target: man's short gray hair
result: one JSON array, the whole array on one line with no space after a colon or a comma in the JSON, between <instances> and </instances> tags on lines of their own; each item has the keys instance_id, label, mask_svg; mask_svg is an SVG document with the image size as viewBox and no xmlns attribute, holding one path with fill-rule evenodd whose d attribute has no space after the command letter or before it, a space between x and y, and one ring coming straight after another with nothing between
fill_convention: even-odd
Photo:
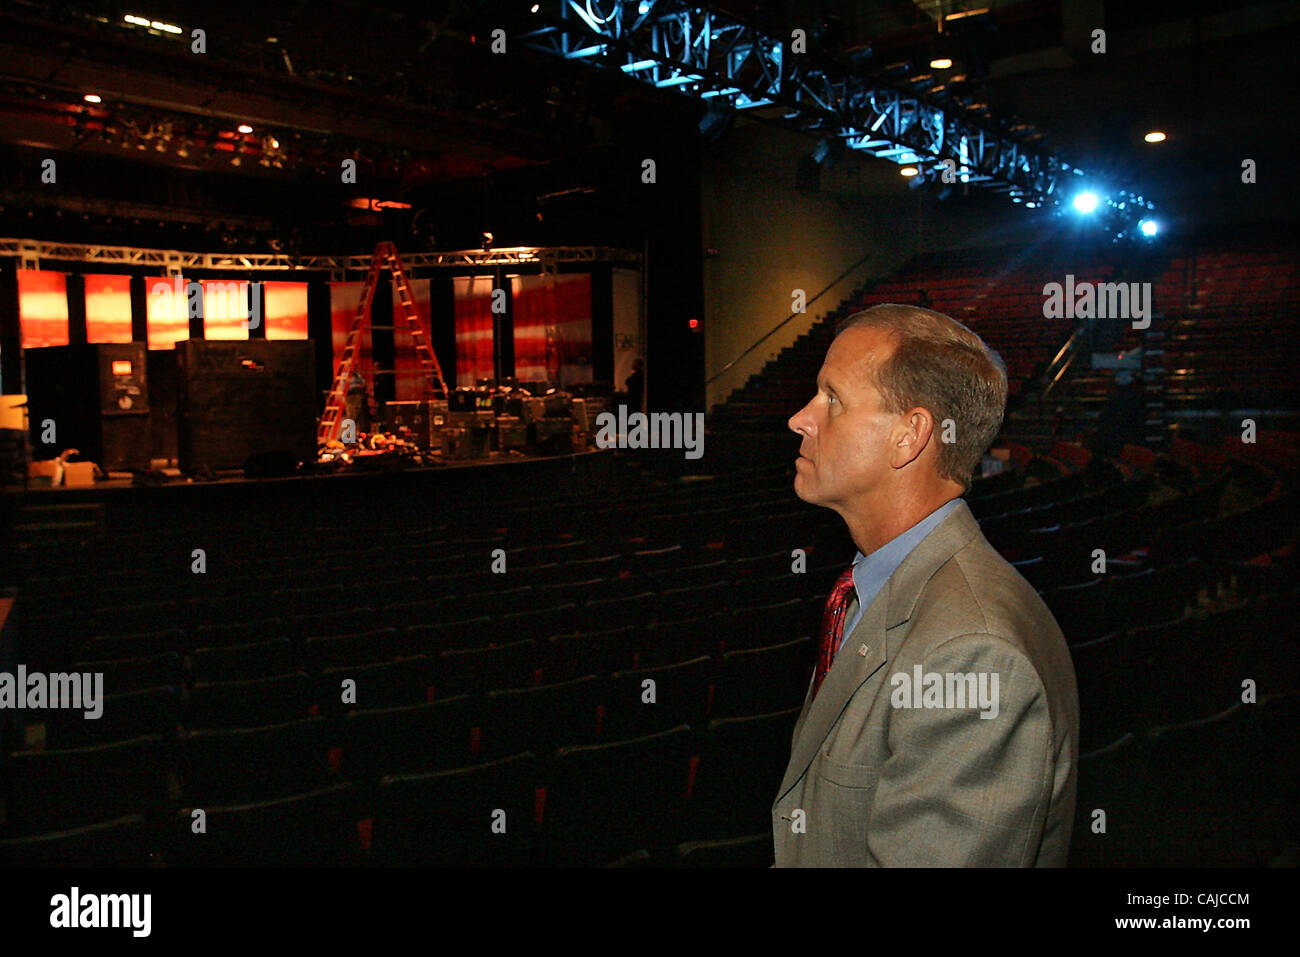
<instances>
[{"instance_id":1,"label":"man's short gray hair","mask_svg":"<svg viewBox=\"0 0 1300 957\"><path fill-rule=\"evenodd\" d=\"M874 306L849 316L840 323L835 335L855 326L888 329L897 344L895 350L874 372L874 383L887 410L898 415L917 406L929 410L935 421L935 428L941 435L946 419L954 423L955 441L938 445L937 474L969 489L976 466L999 432L1006 409L1007 381L1004 361L967 327L938 311L915 306L890 303Z\"/></svg>"}]
</instances>

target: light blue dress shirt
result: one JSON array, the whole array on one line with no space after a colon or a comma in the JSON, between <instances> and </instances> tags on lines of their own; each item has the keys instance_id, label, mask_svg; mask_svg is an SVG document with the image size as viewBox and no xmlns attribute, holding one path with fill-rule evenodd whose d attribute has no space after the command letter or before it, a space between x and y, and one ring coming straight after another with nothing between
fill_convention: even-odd
<instances>
[{"instance_id":1,"label":"light blue dress shirt","mask_svg":"<svg viewBox=\"0 0 1300 957\"><path fill-rule=\"evenodd\" d=\"M853 579L858 602L858 607L851 621L846 621L840 639L841 646L885 583L913 549L938 525L962 503L963 499L959 497L946 503L909 529L866 556L859 550L856 555L853 566Z\"/></svg>"}]
</instances>

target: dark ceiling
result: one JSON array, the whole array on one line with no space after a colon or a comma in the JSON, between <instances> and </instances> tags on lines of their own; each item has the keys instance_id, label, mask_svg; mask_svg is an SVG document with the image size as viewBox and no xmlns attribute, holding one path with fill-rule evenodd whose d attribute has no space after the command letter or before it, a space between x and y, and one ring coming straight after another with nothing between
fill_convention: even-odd
<instances>
[{"instance_id":1,"label":"dark ceiling","mask_svg":"<svg viewBox=\"0 0 1300 957\"><path fill-rule=\"evenodd\" d=\"M685 97L641 87L617 74L514 49L504 56L489 52L487 32L499 24L511 37L530 22L529 3L450 0L374 5L340 0L270 4L239 2L11 2L0 8L0 159L0 229L17 210L48 209L89 220L111 214L199 226L217 203L243 208L231 225L254 233L284 219L307 225L336 221L346 200L336 183L341 162L352 158L368 196L421 204L441 190L464 193L489 179L568 164L565 175L530 177L530 189L566 195L646 115L692 124L700 107ZM1183 204L1220 183L1245 156L1285 163L1295 144L1293 68L1297 21L1296 4L1239 4L1226 14L1210 3L1036 2L979 4L993 11L949 26L960 56L945 85L987 105L992 117L1031 123L1044 144L1078 164ZM951 12L963 4L885 0L863 3L759 3L737 0L720 6L779 30L808 22L833 55L877 73L907 62L911 75L927 71L938 8ZM39 157L55 156L75 181L52 198L39 181ZM1106 55L1090 54L1085 37L1099 18L1109 33ZM1158 126L1170 135L1157 149L1142 142L1141 133ZM205 32L206 53L191 52L190 30ZM1289 183L1264 206L1295 198ZM160 27L129 24L125 16L146 16Z\"/></svg>"}]
</instances>

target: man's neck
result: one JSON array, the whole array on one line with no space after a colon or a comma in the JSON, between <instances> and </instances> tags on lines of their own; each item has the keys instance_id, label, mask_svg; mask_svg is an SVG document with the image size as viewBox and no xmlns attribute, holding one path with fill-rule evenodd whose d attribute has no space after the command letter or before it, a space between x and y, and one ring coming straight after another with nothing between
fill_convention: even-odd
<instances>
[{"instance_id":1,"label":"man's neck","mask_svg":"<svg viewBox=\"0 0 1300 957\"><path fill-rule=\"evenodd\" d=\"M936 510L962 494L961 489L891 501L879 507L865 508L852 512L841 512L853 540L863 555L869 555L919 523Z\"/></svg>"}]
</instances>

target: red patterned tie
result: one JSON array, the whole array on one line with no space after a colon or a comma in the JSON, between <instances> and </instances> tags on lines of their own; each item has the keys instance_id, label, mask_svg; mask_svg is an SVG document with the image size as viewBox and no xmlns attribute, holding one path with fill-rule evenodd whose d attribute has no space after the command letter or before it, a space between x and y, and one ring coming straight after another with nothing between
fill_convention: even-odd
<instances>
[{"instance_id":1,"label":"red patterned tie","mask_svg":"<svg viewBox=\"0 0 1300 957\"><path fill-rule=\"evenodd\" d=\"M852 565L841 574L835 584L827 601L823 615L820 648L814 679L812 692L815 697L830 668L839 645L845 618L845 613L854 589L853 567Z\"/></svg>"}]
</instances>

